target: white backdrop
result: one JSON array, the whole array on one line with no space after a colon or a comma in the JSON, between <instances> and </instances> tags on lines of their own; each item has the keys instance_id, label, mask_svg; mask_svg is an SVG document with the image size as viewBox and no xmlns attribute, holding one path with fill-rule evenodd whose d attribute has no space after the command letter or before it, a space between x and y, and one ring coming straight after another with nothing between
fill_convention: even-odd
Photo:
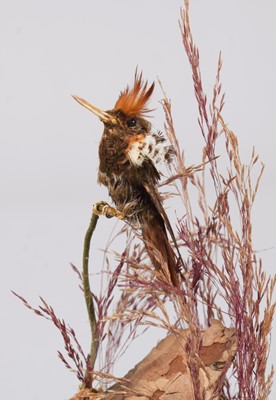
<instances>
[{"instance_id":1,"label":"white backdrop","mask_svg":"<svg viewBox=\"0 0 276 400\"><path fill-rule=\"evenodd\" d=\"M182 1L148 0L57 1L11 0L0 5L0 87L1 243L0 318L1 322L0 377L1 396L32 400L67 399L77 390L77 380L58 360L55 351L64 348L59 333L48 323L25 309L10 293L10 289L17 291L36 305L40 294L75 328L84 347L88 349L89 341L88 325L83 300L69 262L81 265L82 242L93 202L108 198L106 189L97 185L97 149L102 129L100 122L72 100L70 93L78 94L102 109L112 108L120 90L132 81L136 64L150 81L160 78L168 95L172 99L175 124L189 164L198 162L202 142L197 123L197 106L194 98L190 69L183 49L178 25L179 11ZM274 0L267 0L261 3L256 0L193 0L191 4L191 22L194 38L200 49L202 74L206 91L209 95L215 78L218 53L222 51L223 65L222 78L226 99L224 119L239 137L242 157L249 161L253 144L266 166L253 214L255 246L263 260L265 271L275 273L275 240L276 166L275 147L276 39L275 16L276 6ZM157 331L155 336L134 345L128 356L122 359L116 372L122 375L146 354L158 337ZM164 120L159 101L163 95L158 87L152 98L152 107L157 108L153 122L155 129L162 129ZM96 236L94 247L103 247L114 222L105 221ZM272 340L271 359L275 361L276 347ZM271 397L276 398L276 386ZM95 262L101 263L100 253Z\"/></svg>"}]
</instances>

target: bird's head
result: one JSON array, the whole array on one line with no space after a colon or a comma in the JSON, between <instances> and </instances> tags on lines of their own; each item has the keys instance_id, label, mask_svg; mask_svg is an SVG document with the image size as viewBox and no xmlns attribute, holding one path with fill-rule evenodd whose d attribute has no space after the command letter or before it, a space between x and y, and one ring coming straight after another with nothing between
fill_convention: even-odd
<instances>
[{"instance_id":1,"label":"bird's head","mask_svg":"<svg viewBox=\"0 0 276 400\"><path fill-rule=\"evenodd\" d=\"M142 73L138 73L136 69L133 86L131 87L127 86L125 90L120 93L118 100L117 100L113 109L106 111L99 109L80 97L74 95L73 97L76 101L100 118L104 125L110 129L118 129L123 131L130 135L136 135L143 132L149 132L151 125L149 121L144 117L152 110L148 109L147 104L154 89L154 82L148 88L148 81L144 82L142 78Z\"/></svg>"}]
</instances>

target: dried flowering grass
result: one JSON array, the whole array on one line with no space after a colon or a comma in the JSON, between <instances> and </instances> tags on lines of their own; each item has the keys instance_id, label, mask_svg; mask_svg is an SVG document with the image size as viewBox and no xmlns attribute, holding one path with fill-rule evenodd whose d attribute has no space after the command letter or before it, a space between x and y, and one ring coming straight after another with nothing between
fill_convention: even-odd
<instances>
[{"instance_id":1,"label":"dried flowering grass","mask_svg":"<svg viewBox=\"0 0 276 400\"><path fill-rule=\"evenodd\" d=\"M194 166L186 167L184 154L181 150L174 127L170 100L164 95L162 103L165 114L165 131L176 152L171 169L171 176L161 184L173 186L183 201L183 210L179 212L177 245L184 261L181 271L182 283L179 288L173 287L158 271L154 271L148 263L144 247L136 240L139 235L134 228L126 225L120 233L127 238L125 250L116 256L118 263L113 271L109 264L106 250L104 275L106 282L99 292L91 291L91 302L95 311L94 323L97 334L91 340L97 340L96 352L97 364L91 362L90 354L86 354L80 345L73 329L57 317L53 309L42 299L40 307L34 308L22 297L17 295L25 305L38 315L51 320L62 334L66 355L59 353L60 358L66 367L74 371L83 387L73 399L111 398L113 391L92 390L92 386L108 387L119 379L111 375L113 366L139 333L138 328L160 328L169 333L177 335L178 329L189 328L190 333L185 348L187 363L192 382L194 399L206 399L205 394L200 389L200 370L205 368L199 356L202 346L202 328L210 327L214 318L236 330L237 349L235 357L225 364L212 398L263 400L268 398L273 383L273 370L267 371L271 327L275 308L272 298L275 285L275 277L267 277L253 247L251 213L264 167L253 149L250 162L246 164L241 160L237 138L224 121L222 114L224 101L220 79L222 60L219 54L216 76L211 101L207 100L201 76L199 52L192 38L189 17L189 1L185 0L180 21L180 27L184 46L191 68L199 114L198 121L203 140L202 160ZM84 276L73 266L83 286ZM119 395L124 396L124 390L115 392ZM122 389L125 382L119 380Z\"/></svg>"}]
</instances>

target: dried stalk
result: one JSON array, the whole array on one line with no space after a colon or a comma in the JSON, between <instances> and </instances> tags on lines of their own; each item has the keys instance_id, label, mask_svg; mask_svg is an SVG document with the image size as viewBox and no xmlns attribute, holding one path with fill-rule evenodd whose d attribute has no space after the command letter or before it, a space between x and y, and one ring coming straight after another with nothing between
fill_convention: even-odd
<instances>
[{"instance_id":1,"label":"dried stalk","mask_svg":"<svg viewBox=\"0 0 276 400\"><path fill-rule=\"evenodd\" d=\"M99 216L93 211L89 226L85 235L84 241L83 254L83 288L86 305L89 319L91 334L91 345L89 359L89 370L87 370L86 374L90 374L90 373L94 368L99 346L99 337L97 327L97 322L93 297L90 287L89 276L89 258L90 244L93 233L96 227ZM90 382L92 379L92 375L88 380L89 387L91 387Z\"/></svg>"}]
</instances>

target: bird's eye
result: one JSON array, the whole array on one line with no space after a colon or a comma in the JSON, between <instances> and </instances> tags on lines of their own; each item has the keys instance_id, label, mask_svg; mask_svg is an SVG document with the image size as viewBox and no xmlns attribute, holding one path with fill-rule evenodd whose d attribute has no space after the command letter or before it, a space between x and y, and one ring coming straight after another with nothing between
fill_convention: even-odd
<instances>
[{"instance_id":1,"label":"bird's eye","mask_svg":"<svg viewBox=\"0 0 276 400\"><path fill-rule=\"evenodd\" d=\"M128 127L132 127L136 126L137 122L136 118L131 118L127 120L127 125Z\"/></svg>"}]
</instances>

